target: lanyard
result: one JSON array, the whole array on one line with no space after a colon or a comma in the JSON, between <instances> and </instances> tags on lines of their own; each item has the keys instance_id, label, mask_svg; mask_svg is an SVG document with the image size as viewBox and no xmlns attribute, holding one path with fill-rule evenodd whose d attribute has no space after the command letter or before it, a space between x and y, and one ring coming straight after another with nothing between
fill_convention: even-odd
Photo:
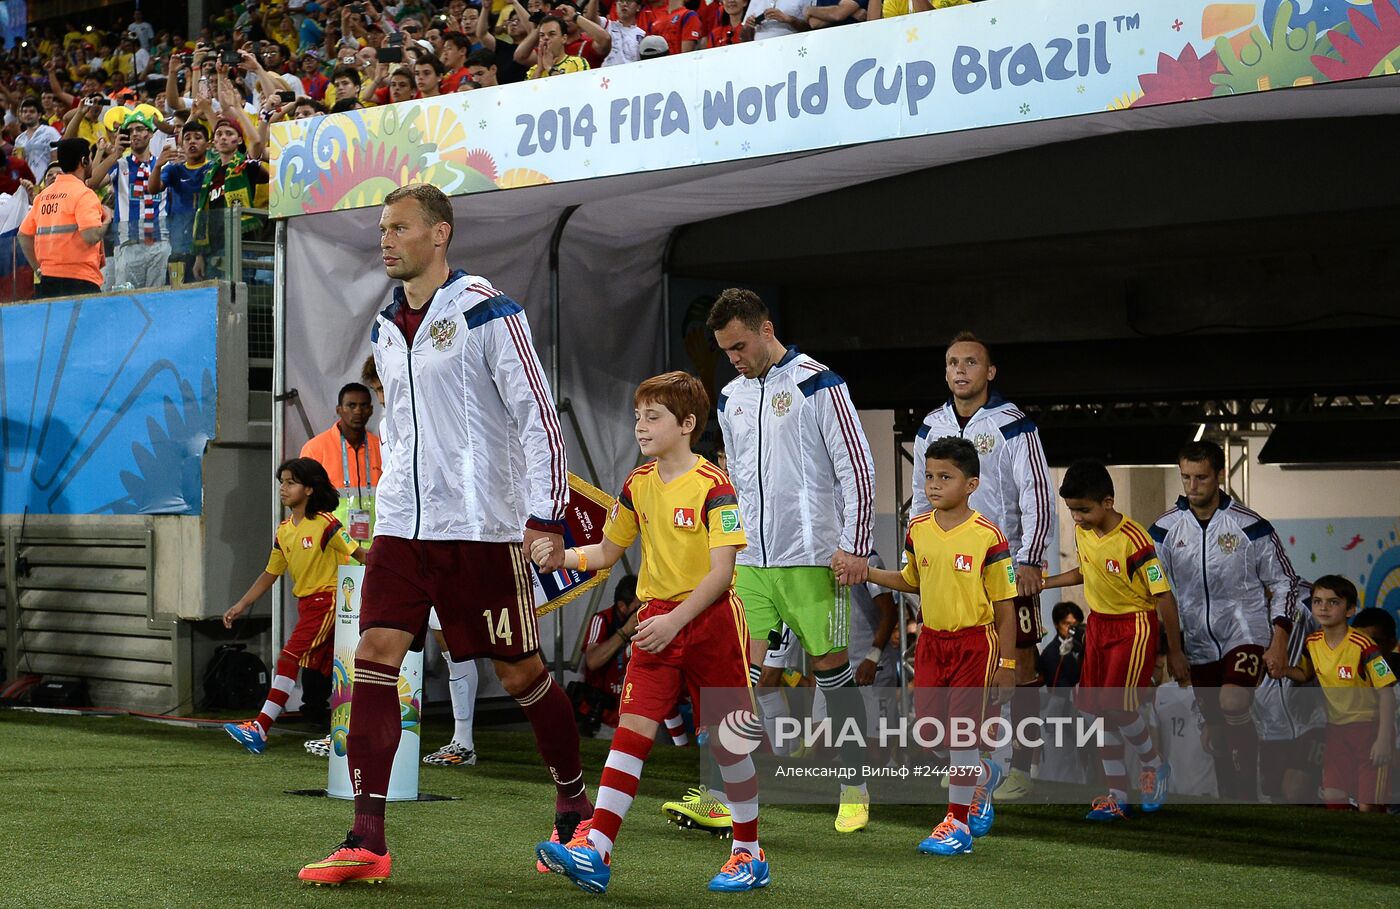
<instances>
[{"instance_id":1,"label":"lanyard","mask_svg":"<svg viewBox=\"0 0 1400 909\"><path fill-rule=\"evenodd\" d=\"M367 432L364 444L364 456L365 472L358 477L362 482L355 484L357 509L363 510L363 490L371 475L371 469ZM343 435L341 435L342 453L342 480L348 482L349 468L348 447ZM359 466L357 458L356 466Z\"/></svg>"}]
</instances>

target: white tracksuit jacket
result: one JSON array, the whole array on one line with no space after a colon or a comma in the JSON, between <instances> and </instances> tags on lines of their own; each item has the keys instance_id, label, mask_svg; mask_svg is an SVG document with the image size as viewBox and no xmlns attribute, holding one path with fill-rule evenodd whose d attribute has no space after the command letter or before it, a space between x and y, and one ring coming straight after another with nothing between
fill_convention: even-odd
<instances>
[{"instance_id":1,"label":"white tracksuit jacket","mask_svg":"<svg viewBox=\"0 0 1400 909\"><path fill-rule=\"evenodd\" d=\"M1149 528L1176 599L1188 662L1197 665L1221 660L1229 650L1242 645L1269 646L1274 621L1289 626L1302 585L1269 521L1222 493L1220 505L1203 529L1184 496Z\"/></svg>"},{"instance_id":2,"label":"white tracksuit jacket","mask_svg":"<svg viewBox=\"0 0 1400 909\"><path fill-rule=\"evenodd\" d=\"M401 289L395 289L392 303L377 316L372 330L373 355L384 389L386 411L382 433L383 473L377 492L375 534L412 539L521 542L527 521L541 529L559 529L569 498L565 447L548 382L534 349L528 322L520 305L491 286L486 279L457 270L435 294L410 346L393 320L398 308L407 305Z\"/></svg>"},{"instance_id":3,"label":"white tracksuit jacket","mask_svg":"<svg viewBox=\"0 0 1400 909\"><path fill-rule=\"evenodd\" d=\"M1301 685L1288 679L1271 679L1265 676L1256 688L1251 710L1259 738L1266 741L1293 741L1307 731L1324 727L1327 722L1326 706L1322 689L1314 683ZM1306 604L1299 602L1294 607L1290 616L1293 623L1288 642L1287 659L1290 666L1298 665L1305 650L1307 636L1320 629ZM1303 581L1302 598L1310 596L1310 585Z\"/></svg>"},{"instance_id":4,"label":"white tracksuit jacket","mask_svg":"<svg viewBox=\"0 0 1400 909\"><path fill-rule=\"evenodd\" d=\"M945 437L962 437L973 443L979 454L980 484L970 497L970 505L996 524L1006 537L1018 565L1046 567L1045 554L1055 539L1056 509L1049 468L1035 423L1021 411L993 390L987 403L968 420L966 426L960 426L951 400L927 415L917 434L913 448L911 519L932 510L924 491L925 453L932 442Z\"/></svg>"},{"instance_id":5,"label":"white tracksuit jacket","mask_svg":"<svg viewBox=\"0 0 1400 909\"><path fill-rule=\"evenodd\" d=\"M738 564L756 567L828 566L837 548L865 557L873 551L872 535L875 472L869 446L843 378L820 363L792 348L761 378L737 377L725 386L718 403L718 417L725 444L727 470L737 493L749 544L738 554Z\"/></svg>"}]
</instances>

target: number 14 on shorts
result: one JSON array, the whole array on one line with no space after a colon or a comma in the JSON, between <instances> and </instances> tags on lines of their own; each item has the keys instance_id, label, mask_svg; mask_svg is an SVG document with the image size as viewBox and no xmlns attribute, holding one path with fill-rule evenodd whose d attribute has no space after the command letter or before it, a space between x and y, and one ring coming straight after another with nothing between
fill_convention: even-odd
<instances>
[{"instance_id":1,"label":"number 14 on shorts","mask_svg":"<svg viewBox=\"0 0 1400 909\"><path fill-rule=\"evenodd\" d=\"M486 622L487 631L492 645L503 643L507 646L513 646L513 633L510 626L509 613L508 609L499 610L494 619L492 610L482 610L482 615Z\"/></svg>"}]
</instances>

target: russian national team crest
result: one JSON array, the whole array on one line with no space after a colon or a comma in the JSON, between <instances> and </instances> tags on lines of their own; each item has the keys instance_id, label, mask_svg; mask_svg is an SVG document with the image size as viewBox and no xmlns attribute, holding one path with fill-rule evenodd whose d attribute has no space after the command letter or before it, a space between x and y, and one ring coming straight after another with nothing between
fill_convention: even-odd
<instances>
[{"instance_id":1,"label":"russian national team crest","mask_svg":"<svg viewBox=\"0 0 1400 909\"><path fill-rule=\"evenodd\" d=\"M993 435L986 433L978 433L971 440L974 447L980 455L985 455L990 453L995 448L996 440Z\"/></svg>"},{"instance_id":2,"label":"russian national team crest","mask_svg":"<svg viewBox=\"0 0 1400 909\"><path fill-rule=\"evenodd\" d=\"M429 327L429 334L433 348L442 352L449 349L454 342L457 334L457 324L454 318L444 318L431 323Z\"/></svg>"},{"instance_id":3,"label":"russian national team crest","mask_svg":"<svg viewBox=\"0 0 1400 909\"><path fill-rule=\"evenodd\" d=\"M792 393L787 391L783 391L775 394L772 399L772 408L775 415L779 417L785 416L791 410L792 400Z\"/></svg>"},{"instance_id":4,"label":"russian national team crest","mask_svg":"<svg viewBox=\"0 0 1400 909\"><path fill-rule=\"evenodd\" d=\"M1233 533L1221 534L1217 537L1217 544L1221 552L1227 555L1232 554L1237 551L1240 545L1240 539L1238 535Z\"/></svg>"}]
</instances>

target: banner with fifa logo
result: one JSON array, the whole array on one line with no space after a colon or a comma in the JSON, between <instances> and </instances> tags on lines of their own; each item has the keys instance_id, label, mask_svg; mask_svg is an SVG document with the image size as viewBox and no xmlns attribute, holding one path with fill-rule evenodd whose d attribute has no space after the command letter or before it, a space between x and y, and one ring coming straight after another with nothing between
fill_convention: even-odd
<instances>
[{"instance_id":1,"label":"banner with fifa logo","mask_svg":"<svg viewBox=\"0 0 1400 909\"><path fill-rule=\"evenodd\" d=\"M1395 74L1400 40L1400 0L1260 0L1251 3L1198 0L989 0L979 3L624 65L272 125L271 210L274 218L378 205L397 186L424 181L457 195L692 166L1181 102L1207 103L1214 98Z\"/></svg>"}]
</instances>

